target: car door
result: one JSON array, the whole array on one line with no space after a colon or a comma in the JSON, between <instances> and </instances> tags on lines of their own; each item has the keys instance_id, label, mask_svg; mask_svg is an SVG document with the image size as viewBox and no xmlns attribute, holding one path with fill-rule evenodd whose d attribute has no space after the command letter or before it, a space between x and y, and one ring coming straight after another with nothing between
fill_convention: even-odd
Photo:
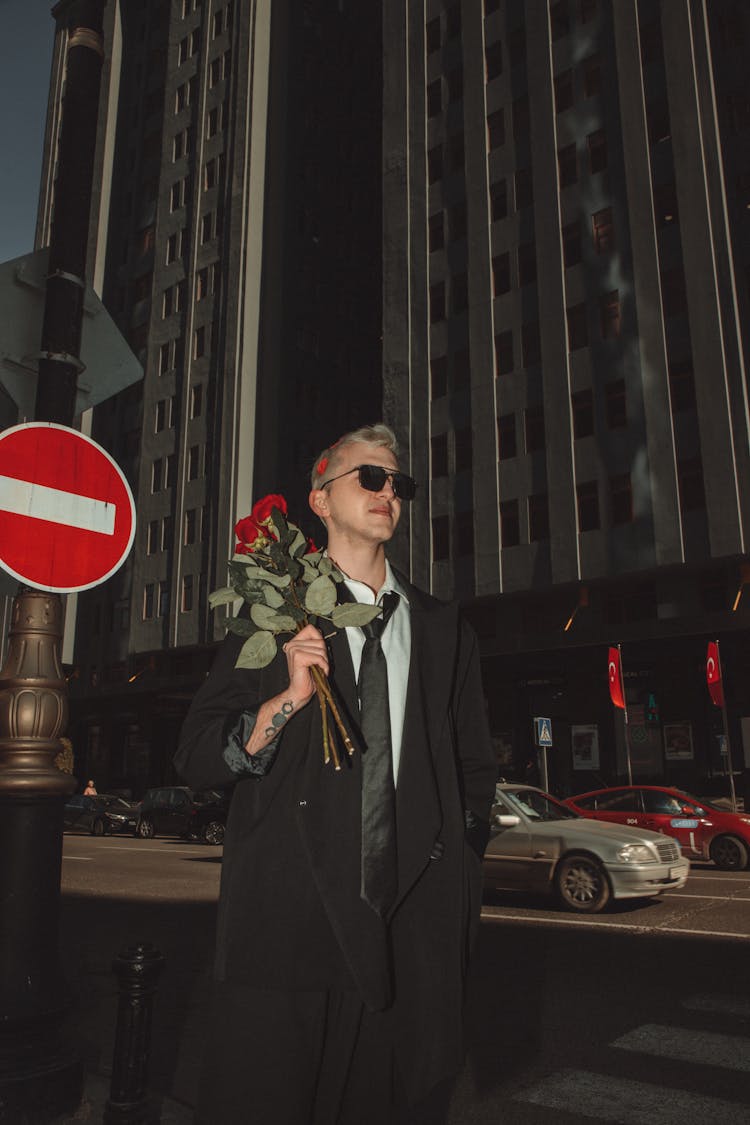
<instances>
[{"instance_id":1,"label":"car door","mask_svg":"<svg viewBox=\"0 0 750 1125\"><path fill-rule=\"evenodd\" d=\"M643 826L643 808L639 790L629 787L624 787L602 793L597 797L596 810L593 815L595 819L617 824L633 826Z\"/></svg>"},{"instance_id":2,"label":"car door","mask_svg":"<svg viewBox=\"0 0 750 1125\"><path fill-rule=\"evenodd\" d=\"M161 834L165 833L169 834L172 830L171 824L170 801L170 790L166 789L154 790L151 798L148 816L153 821L156 831Z\"/></svg>"},{"instance_id":3,"label":"car door","mask_svg":"<svg viewBox=\"0 0 750 1125\"><path fill-rule=\"evenodd\" d=\"M695 807L687 800L665 790L653 789L643 789L642 794L645 812L643 825L651 830L671 836L677 840L684 854L691 856L701 855L700 835L700 819L695 813Z\"/></svg>"},{"instance_id":4,"label":"car door","mask_svg":"<svg viewBox=\"0 0 750 1125\"><path fill-rule=\"evenodd\" d=\"M503 800L501 794L497 793L491 810L490 827L491 836L485 854L485 879L488 885L506 889L528 889L531 875L532 853L531 833L527 825L516 809ZM519 822L513 826L504 826L500 824L499 817L514 816Z\"/></svg>"},{"instance_id":5,"label":"car door","mask_svg":"<svg viewBox=\"0 0 750 1125\"><path fill-rule=\"evenodd\" d=\"M174 789L170 795L170 831L177 835L184 835L188 829L192 811L193 803L190 796L186 791L179 789Z\"/></svg>"}]
</instances>

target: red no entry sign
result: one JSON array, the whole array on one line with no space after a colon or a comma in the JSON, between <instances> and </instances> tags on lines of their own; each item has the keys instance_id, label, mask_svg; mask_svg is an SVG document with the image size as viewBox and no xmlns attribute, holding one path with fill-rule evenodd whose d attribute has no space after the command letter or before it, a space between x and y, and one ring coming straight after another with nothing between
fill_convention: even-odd
<instances>
[{"instance_id":1,"label":"red no entry sign","mask_svg":"<svg viewBox=\"0 0 750 1125\"><path fill-rule=\"evenodd\" d=\"M132 494L124 475L109 454L85 434L53 423L37 422L13 427L0 433L0 565L20 581L36 588L59 592L74 592L100 584L116 571L128 555L135 534L135 509Z\"/></svg>"}]
</instances>

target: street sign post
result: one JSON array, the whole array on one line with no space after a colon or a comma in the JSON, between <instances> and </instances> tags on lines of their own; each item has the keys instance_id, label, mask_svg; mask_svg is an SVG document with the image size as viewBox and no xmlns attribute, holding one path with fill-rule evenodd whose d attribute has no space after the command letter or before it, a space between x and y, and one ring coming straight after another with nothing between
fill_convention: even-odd
<instances>
[{"instance_id":1,"label":"street sign post","mask_svg":"<svg viewBox=\"0 0 750 1125\"><path fill-rule=\"evenodd\" d=\"M534 717L536 744L541 748L541 775L542 787L546 792L548 789L548 776L547 749L553 745L551 719L547 717Z\"/></svg>"},{"instance_id":2,"label":"street sign post","mask_svg":"<svg viewBox=\"0 0 750 1125\"><path fill-rule=\"evenodd\" d=\"M110 454L85 434L54 423L34 422L10 428L0 433L0 566L21 582L41 590L70 593L90 588L104 582L122 565L132 546L135 532L135 506L128 482Z\"/></svg>"}]
</instances>

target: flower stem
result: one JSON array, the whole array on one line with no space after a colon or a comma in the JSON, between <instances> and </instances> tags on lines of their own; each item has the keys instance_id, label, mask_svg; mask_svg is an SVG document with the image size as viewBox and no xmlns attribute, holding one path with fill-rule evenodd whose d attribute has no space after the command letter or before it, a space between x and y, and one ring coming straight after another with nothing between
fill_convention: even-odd
<instances>
[{"instance_id":1,"label":"flower stem","mask_svg":"<svg viewBox=\"0 0 750 1125\"><path fill-rule=\"evenodd\" d=\"M346 729L331 691L327 678L317 666L312 666L311 670L318 692L323 695L332 714L335 723L338 729L347 752L350 756L354 753L355 748Z\"/></svg>"}]
</instances>

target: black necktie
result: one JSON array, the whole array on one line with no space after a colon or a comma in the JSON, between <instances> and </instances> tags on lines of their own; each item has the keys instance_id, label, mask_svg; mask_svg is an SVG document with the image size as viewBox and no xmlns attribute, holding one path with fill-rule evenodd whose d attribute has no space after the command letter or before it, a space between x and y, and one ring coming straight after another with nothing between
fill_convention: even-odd
<instances>
[{"instance_id":1,"label":"black necktie","mask_svg":"<svg viewBox=\"0 0 750 1125\"><path fill-rule=\"evenodd\" d=\"M395 900L397 889L396 815L387 673L387 666L381 643L381 636L399 600L399 595L393 592L384 594L381 605L383 615L362 628L366 638L360 665L359 692L361 711L361 727L364 744L362 763L361 897L381 916L385 915Z\"/></svg>"}]
</instances>

